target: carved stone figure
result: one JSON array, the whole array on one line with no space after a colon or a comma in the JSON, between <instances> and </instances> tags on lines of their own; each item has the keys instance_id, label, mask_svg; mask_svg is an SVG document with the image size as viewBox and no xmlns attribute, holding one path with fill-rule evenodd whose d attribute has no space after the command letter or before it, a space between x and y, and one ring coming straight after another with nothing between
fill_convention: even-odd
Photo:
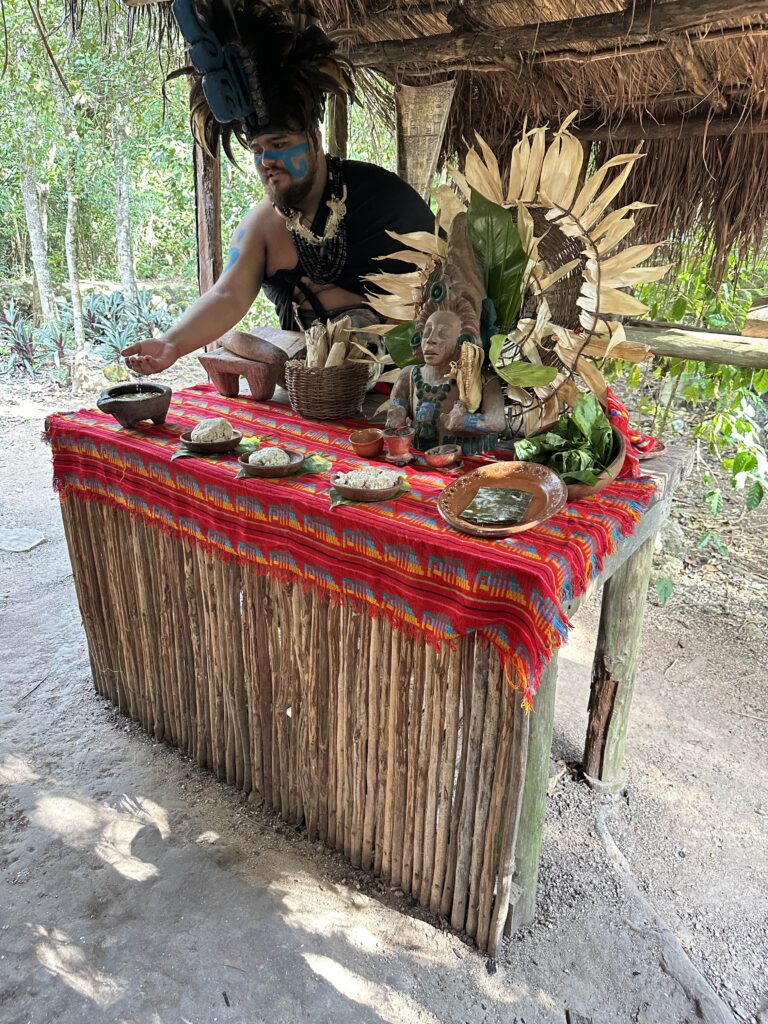
<instances>
[{"instance_id":1,"label":"carved stone figure","mask_svg":"<svg viewBox=\"0 0 768 1024\"><path fill-rule=\"evenodd\" d=\"M480 313L484 292L468 237L466 214L461 213L454 218L449 231L446 261L434 273L427 284L411 344L417 357L421 356L424 363L404 368L394 385L386 427L399 427L412 420L416 430L415 445L422 450L441 444L458 443L466 455L494 448L505 425L504 402L500 384L494 373L483 383L481 368L484 356L480 340Z\"/></svg>"}]
</instances>

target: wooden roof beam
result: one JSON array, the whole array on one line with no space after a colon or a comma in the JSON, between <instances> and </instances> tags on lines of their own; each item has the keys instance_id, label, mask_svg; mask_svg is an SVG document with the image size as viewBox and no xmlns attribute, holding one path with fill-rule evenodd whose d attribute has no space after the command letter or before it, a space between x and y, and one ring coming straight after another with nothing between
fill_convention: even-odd
<instances>
[{"instance_id":1,"label":"wooden roof beam","mask_svg":"<svg viewBox=\"0 0 768 1024\"><path fill-rule=\"evenodd\" d=\"M602 124L591 127L583 121L578 128L571 128L572 134L585 141L608 140L646 140L694 137L722 137L734 135L757 135L768 134L768 117L752 116L748 111L739 115L715 117L693 117L656 121L648 117L645 121L625 120L616 125Z\"/></svg>"},{"instance_id":2,"label":"wooden roof beam","mask_svg":"<svg viewBox=\"0 0 768 1024\"><path fill-rule=\"evenodd\" d=\"M698 55L694 52L689 35L685 34L671 39L668 44L669 52L680 69L684 82L689 85L691 91L706 101L714 111L723 114L728 108L728 104L716 79L711 75Z\"/></svg>"},{"instance_id":3,"label":"wooden roof beam","mask_svg":"<svg viewBox=\"0 0 768 1024\"><path fill-rule=\"evenodd\" d=\"M661 5L655 4L640 14L632 10L565 20L510 27L497 27L481 31L465 30L409 39L393 39L350 47L349 55L354 65L384 67L416 62L427 64L442 61L483 57L506 58L513 54L538 52L570 45L588 43L598 46L617 46L649 38L695 30L722 20L750 19L768 15L768 0L675 0Z\"/></svg>"}]
</instances>

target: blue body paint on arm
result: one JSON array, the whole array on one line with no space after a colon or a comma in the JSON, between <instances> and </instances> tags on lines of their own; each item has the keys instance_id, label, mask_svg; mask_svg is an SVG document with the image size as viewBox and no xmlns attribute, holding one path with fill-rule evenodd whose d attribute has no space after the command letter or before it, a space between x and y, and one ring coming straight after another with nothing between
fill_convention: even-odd
<instances>
[{"instance_id":1,"label":"blue body paint on arm","mask_svg":"<svg viewBox=\"0 0 768 1024\"><path fill-rule=\"evenodd\" d=\"M224 267L224 271L228 270L233 266L240 254L240 248L234 246L229 249L228 260L226 266Z\"/></svg>"}]
</instances>

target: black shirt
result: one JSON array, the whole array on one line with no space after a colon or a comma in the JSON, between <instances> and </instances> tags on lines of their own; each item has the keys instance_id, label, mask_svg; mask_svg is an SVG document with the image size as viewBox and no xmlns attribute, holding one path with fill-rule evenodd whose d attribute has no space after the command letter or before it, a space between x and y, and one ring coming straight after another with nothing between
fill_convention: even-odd
<instances>
[{"instance_id":1,"label":"black shirt","mask_svg":"<svg viewBox=\"0 0 768 1024\"><path fill-rule=\"evenodd\" d=\"M347 191L344 225L347 235L346 259L332 283L350 292L364 295L368 286L362 277L384 270L395 272L414 269L397 261L379 261L375 258L403 249L404 245L387 235L388 229L402 234L415 231L434 231L434 218L428 206L413 188L395 174L376 165L357 161L342 161L342 169ZM297 277L304 276L298 265L291 270L281 270L263 280L263 291L275 306L283 329L295 329L293 313L293 294ZM322 235L329 212L326 203L328 195L324 195L311 229L315 234Z\"/></svg>"}]
</instances>

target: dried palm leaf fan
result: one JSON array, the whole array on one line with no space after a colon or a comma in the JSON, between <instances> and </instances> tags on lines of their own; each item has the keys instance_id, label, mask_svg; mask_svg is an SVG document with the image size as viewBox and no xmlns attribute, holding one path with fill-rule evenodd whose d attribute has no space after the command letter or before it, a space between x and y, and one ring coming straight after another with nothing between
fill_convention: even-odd
<instances>
[{"instance_id":1,"label":"dried palm leaf fan","mask_svg":"<svg viewBox=\"0 0 768 1024\"><path fill-rule=\"evenodd\" d=\"M622 241L635 226L633 212L648 204L634 203L608 211L641 153L615 155L579 185L584 157L581 142L568 132L573 113L547 143L545 126L525 131L513 150L505 189L496 156L480 137L466 155L464 173L449 167L448 171L463 196L463 200L446 185L438 189L439 216L435 236L423 233L395 236L410 248L396 257L417 267L414 272L402 275L382 274L370 277L383 294L368 298L373 306L390 320L413 322L428 292L427 283L445 257L445 247L437 229L447 229L458 212L467 209L473 248L484 269L488 296L493 301L498 333L489 339L488 364L506 384L512 430L527 436L541 431L577 402L580 388L589 389L605 404L607 384L590 356L610 356L639 361L649 356L644 346L628 343L617 316L642 314L647 307L621 289L662 278L670 266L639 266L651 256L659 243L619 249ZM376 329L381 333L392 337L392 328L383 325Z\"/></svg>"}]
</instances>

